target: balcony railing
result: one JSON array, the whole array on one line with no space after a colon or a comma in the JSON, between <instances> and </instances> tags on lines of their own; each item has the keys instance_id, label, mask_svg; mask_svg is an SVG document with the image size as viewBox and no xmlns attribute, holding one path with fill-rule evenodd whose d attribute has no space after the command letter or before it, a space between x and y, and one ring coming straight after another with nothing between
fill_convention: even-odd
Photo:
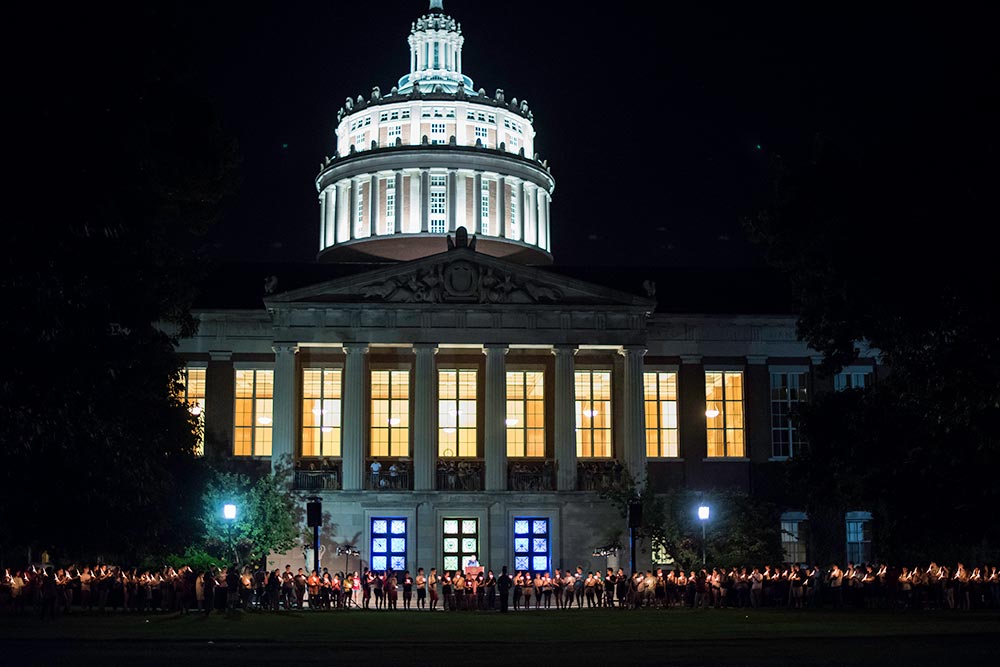
<instances>
[{"instance_id":1,"label":"balcony railing","mask_svg":"<svg viewBox=\"0 0 1000 667\"><path fill-rule=\"evenodd\" d=\"M365 488L369 490L390 491L411 490L411 468L409 462L400 460L386 459L366 460Z\"/></svg>"},{"instance_id":2,"label":"balcony railing","mask_svg":"<svg viewBox=\"0 0 1000 667\"><path fill-rule=\"evenodd\" d=\"M624 467L617 461L589 461L578 463L578 472L577 476L578 490L587 491L602 491L621 484L624 477Z\"/></svg>"},{"instance_id":3,"label":"balcony railing","mask_svg":"<svg viewBox=\"0 0 1000 667\"><path fill-rule=\"evenodd\" d=\"M294 489L301 491L316 491L341 490L341 477L339 467L332 467L321 469L301 469L295 470L294 477Z\"/></svg>"},{"instance_id":4,"label":"balcony railing","mask_svg":"<svg viewBox=\"0 0 1000 667\"><path fill-rule=\"evenodd\" d=\"M444 491L481 491L484 487L484 466L482 461L468 460L439 460L437 471L437 489Z\"/></svg>"},{"instance_id":5,"label":"balcony railing","mask_svg":"<svg viewBox=\"0 0 1000 667\"><path fill-rule=\"evenodd\" d=\"M537 463L509 462L508 467L508 489L512 491L522 491L526 492L549 491L554 489L554 467L551 461Z\"/></svg>"}]
</instances>

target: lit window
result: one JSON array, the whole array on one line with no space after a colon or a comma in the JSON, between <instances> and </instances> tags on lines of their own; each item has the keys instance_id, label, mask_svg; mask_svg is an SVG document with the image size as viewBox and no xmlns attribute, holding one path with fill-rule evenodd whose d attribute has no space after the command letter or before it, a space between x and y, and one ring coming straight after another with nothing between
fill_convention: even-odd
<instances>
[{"instance_id":1,"label":"lit window","mask_svg":"<svg viewBox=\"0 0 1000 667\"><path fill-rule=\"evenodd\" d=\"M844 372L836 374L834 378L834 387L836 391L843 391L849 389L863 389L868 385L869 381L870 372L860 372L854 371L852 372Z\"/></svg>"},{"instance_id":2,"label":"lit window","mask_svg":"<svg viewBox=\"0 0 1000 667\"><path fill-rule=\"evenodd\" d=\"M330 456L338 458L341 454L342 396L342 369L316 369L303 369L302 389L303 393L302 428L302 457Z\"/></svg>"},{"instance_id":3,"label":"lit window","mask_svg":"<svg viewBox=\"0 0 1000 667\"><path fill-rule=\"evenodd\" d=\"M377 572L391 570L397 572L407 571L406 561L407 551L407 519L400 517L372 517L371 522L370 545L370 569Z\"/></svg>"},{"instance_id":4,"label":"lit window","mask_svg":"<svg viewBox=\"0 0 1000 667\"><path fill-rule=\"evenodd\" d=\"M365 203L363 194L360 186L357 190L357 201L355 225L356 235L359 234L364 220Z\"/></svg>"},{"instance_id":5,"label":"lit window","mask_svg":"<svg viewBox=\"0 0 1000 667\"><path fill-rule=\"evenodd\" d=\"M369 126L371 123L371 117L366 117L364 120L364 124L365 126Z\"/></svg>"},{"instance_id":6,"label":"lit window","mask_svg":"<svg viewBox=\"0 0 1000 667\"><path fill-rule=\"evenodd\" d=\"M179 378L179 385L177 398L187 405L190 413L197 421L199 425L195 450L195 454L199 456L204 455L204 429L206 394L206 379L207 371L203 368L192 368L188 367L181 370Z\"/></svg>"},{"instance_id":7,"label":"lit window","mask_svg":"<svg viewBox=\"0 0 1000 667\"><path fill-rule=\"evenodd\" d=\"M388 112L384 111L380 113L380 122L383 122L388 120Z\"/></svg>"},{"instance_id":8,"label":"lit window","mask_svg":"<svg viewBox=\"0 0 1000 667\"><path fill-rule=\"evenodd\" d=\"M485 234L489 233L490 199L490 185L488 181L484 179L482 181L480 202L481 222L481 226L480 233Z\"/></svg>"},{"instance_id":9,"label":"lit window","mask_svg":"<svg viewBox=\"0 0 1000 667\"><path fill-rule=\"evenodd\" d=\"M456 116L456 112L454 108L449 108L445 110L445 117L448 118L454 119Z\"/></svg>"},{"instance_id":10,"label":"lit window","mask_svg":"<svg viewBox=\"0 0 1000 667\"><path fill-rule=\"evenodd\" d=\"M446 229L446 222L442 219L431 219L429 222L429 231L432 233L444 233Z\"/></svg>"},{"instance_id":11,"label":"lit window","mask_svg":"<svg viewBox=\"0 0 1000 667\"><path fill-rule=\"evenodd\" d=\"M507 371L506 376L506 442L508 457L545 457L544 420L544 373L540 371Z\"/></svg>"},{"instance_id":12,"label":"lit window","mask_svg":"<svg viewBox=\"0 0 1000 667\"><path fill-rule=\"evenodd\" d=\"M847 561L854 563L869 563L872 559L872 516L870 512L864 511L855 511L846 513L846 531Z\"/></svg>"},{"instance_id":13,"label":"lit window","mask_svg":"<svg viewBox=\"0 0 1000 667\"><path fill-rule=\"evenodd\" d=\"M509 234L511 238L516 238L517 234L516 232L518 223L518 214L517 197L515 192L515 196L511 196L510 217L510 230Z\"/></svg>"},{"instance_id":14,"label":"lit window","mask_svg":"<svg viewBox=\"0 0 1000 667\"><path fill-rule=\"evenodd\" d=\"M481 122L485 122L486 118L485 113L479 111L476 115L476 120L477 120Z\"/></svg>"},{"instance_id":15,"label":"lit window","mask_svg":"<svg viewBox=\"0 0 1000 667\"><path fill-rule=\"evenodd\" d=\"M440 369L439 374L438 456L443 457L475 457L477 453L477 370Z\"/></svg>"},{"instance_id":16,"label":"lit window","mask_svg":"<svg viewBox=\"0 0 1000 667\"><path fill-rule=\"evenodd\" d=\"M509 119L504 118L504 126L506 129L510 129L511 127Z\"/></svg>"},{"instance_id":17,"label":"lit window","mask_svg":"<svg viewBox=\"0 0 1000 667\"><path fill-rule=\"evenodd\" d=\"M472 120L472 121L476 120L476 113L472 110L468 110L467 113L467 117L466 115L467 120Z\"/></svg>"},{"instance_id":18,"label":"lit window","mask_svg":"<svg viewBox=\"0 0 1000 667\"><path fill-rule=\"evenodd\" d=\"M519 141L517 137L513 136L508 136L510 150L517 152L519 146Z\"/></svg>"},{"instance_id":19,"label":"lit window","mask_svg":"<svg viewBox=\"0 0 1000 667\"><path fill-rule=\"evenodd\" d=\"M446 176L442 175L432 175L430 178L430 186L433 187L442 187L442 188L446 186Z\"/></svg>"},{"instance_id":20,"label":"lit window","mask_svg":"<svg viewBox=\"0 0 1000 667\"><path fill-rule=\"evenodd\" d=\"M358 134L355 138L355 145L359 151L365 148L367 133L363 132Z\"/></svg>"},{"instance_id":21,"label":"lit window","mask_svg":"<svg viewBox=\"0 0 1000 667\"><path fill-rule=\"evenodd\" d=\"M799 430L791 417L792 412L803 402L807 401L806 373L770 373L771 403L772 456L779 458L790 457L799 451L802 440Z\"/></svg>"},{"instance_id":22,"label":"lit window","mask_svg":"<svg viewBox=\"0 0 1000 667\"><path fill-rule=\"evenodd\" d=\"M551 556L550 527L549 519L537 517L515 517L513 534L514 548L514 570L533 573L548 573Z\"/></svg>"},{"instance_id":23,"label":"lit window","mask_svg":"<svg viewBox=\"0 0 1000 667\"><path fill-rule=\"evenodd\" d=\"M611 371L577 370L575 376L576 432L577 456L581 458L611 457Z\"/></svg>"},{"instance_id":24,"label":"lit window","mask_svg":"<svg viewBox=\"0 0 1000 667\"><path fill-rule=\"evenodd\" d=\"M273 370L236 370L234 456L271 456L273 409Z\"/></svg>"},{"instance_id":25,"label":"lit window","mask_svg":"<svg viewBox=\"0 0 1000 667\"><path fill-rule=\"evenodd\" d=\"M431 130L430 130L432 134L444 134L446 130L446 127L444 123L431 123L430 126Z\"/></svg>"},{"instance_id":26,"label":"lit window","mask_svg":"<svg viewBox=\"0 0 1000 667\"><path fill-rule=\"evenodd\" d=\"M488 122L491 123L495 123L496 121L496 116L493 114L489 114L488 117Z\"/></svg>"},{"instance_id":27,"label":"lit window","mask_svg":"<svg viewBox=\"0 0 1000 667\"><path fill-rule=\"evenodd\" d=\"M785 512L780 517L781 537L785 563L800 564L807 562L806 536L807 516L801 512Z\"/></svg>"},{"instance_id":28,"label":"lit window","mask_svg":"<svg viewBox=\"0 0 1000 667\"><path fill-rule=\"evenodd\" d=\"M724 372L706 372L706 415L708 448L707 457L745 457L743 402L743 371L726 371Z\"/></svg>"},{"instance_id":29,"label":"lit window","mask_svg":"<svg viewBox=\"0 0 1000 667\"><path fill-rule=\"evenodd\" d=\"M479 520L475 518L444 518L442 525L442 538L443 567L445 571L464 570L470 560L479 558Z\"/></svg>"},{"instance_id":30,"label":"lit window","mask_svg":"<svg viewBox=\"0 0 1000 667\"><path fill-rule=\"evenodd\" d=\"M424 108L422 111L422 118L430 118L432 114L432 110L429 108Z\"/></svg>"},{"instance_id":31,"label":"lit window","mask_svg":"<svg viewBox=\"0 0 1000 667\"><path fill-rule=\"evenodd\" d=\"M446 192L435 192L433 190L430 194L430 214L439 214L443 215L445 212L445 206Z\"/></svg>"},{"instance_id":32,"label":"lit window","mask_svg":"<svg viewBox=\"0 0 1000 667\"><path fill-rule=\"evenodd\" d=\"M676 372L645 372L644 378L645 421L646 431L646 455L651 458L659 458L678 457L677 376Z\"/></svg>"},{"instance_id":33,"label":"lit window","mask_svg":"<svg viewBox=\"0 0 1000 667\"><path fill-rule=\"evenodd\" d=\"M409 109L406 109L401 111L401 119L408 119L411 117L411 113Z\"/></svg>"},{"instance_id":34,"label":"lit window","mask_svg":"<svg viewBox=\"0 0 1000 667\"><path fill-rule=\"evenodd\" d=\"M371 375L371 457L409 457L409 370L372 370Z\"/></svg>"},{"instance_id":35,"label":"lit window","mask_svg":"<svg viewBox=\"0 0 1000 667\"><path fill-rule=\"evenodd\" d=\"M398 120L400 116L399 115L399 110L395 110L390 113L390 115L389 119L392 120Z\"/></svg>"},{"instance_id":36,"label":"lit window","mask_svg":"<svg viewBox=\"0 0 1000 667\"><path fill-rule=\"evenodd\" d=\"M389 145L394 145L397 138L401 138L402 131L401 125L389 126L387 133L388 141Z\"/></svg>"}]
</instances>

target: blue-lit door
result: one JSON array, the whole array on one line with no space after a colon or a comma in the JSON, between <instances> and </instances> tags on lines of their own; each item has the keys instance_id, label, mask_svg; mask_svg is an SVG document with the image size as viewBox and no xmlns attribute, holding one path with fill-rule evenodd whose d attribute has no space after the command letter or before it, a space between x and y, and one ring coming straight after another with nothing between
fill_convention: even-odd
<instances>
[{"instance_id":1,"label":"blue-lit door","mask_svg":"<svg viewBox=\"0 0 1000 667\"><path fill-rule=\"evenodd\" d=\"M371 522L370 559L370 569L376 571L384 571L390 569L394 571L401 572L406 570L407 522L406 518L398 517L372 517Z\"/></svg>"},{"instance_id":2,"label":"blue-lit door","mask_svg":"<svg viewBox=\"0 0 1000 667\"><path fill-rule=\"evenodd\" d=\"M550 524L549 518L533 517L515 517L514 522L514 571L524 571L533 573L550 572L551 553Z\"/></svg>"}]
</instances>

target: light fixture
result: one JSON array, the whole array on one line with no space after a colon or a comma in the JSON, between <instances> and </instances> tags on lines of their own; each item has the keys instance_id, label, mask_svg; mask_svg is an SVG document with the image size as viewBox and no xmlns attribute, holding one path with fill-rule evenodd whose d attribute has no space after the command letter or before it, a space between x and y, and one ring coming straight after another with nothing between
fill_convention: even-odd
<instances>
[{"instance_id":1,"label":"light fixture","mask_svg":"<svg viewBox=\"0 0 1000 667\"><path fill-rule=\"evenodd\" d=\"M258 418L258 423L262 425L269 425L272 423L272 419L266 416L262 416Z\"/></svg>"},{"instance_id":2,"label":"light fixture","mask_svg":"<svg viewBox=\"0 0 1000 667\"><path fill-rule=\"evenodd\" d=\"M710 408L706 410L705 414L709 419L713 419L719 416L720 412L717 408Z\"/></svg>"},{"instance_id":3,"label":"light fixture","mask_svg":"<svg viewBox=\"0 0 1000 667\"><path fill-rule=\"evenodd\" d=\"M190 407L190 414L197 417L201 415L202 409L200 405L195 404Z\"/></svg>"},{"instance_id":4,"label":"light fixture","mask_svg":"<svg viewBox=\"0 0 1000 667\"><path fill-rule=\"evenodd\" d=\"M237 509L235 504L228 503L223 505L223 515L224 519L229 520L235 520L237 512Z\"/></svg>"},{"instance_id":5,"label":"light fixture","mask_svg":"<svg viewBox=\"0 0 1000 667\"><path fill-rule=\"evenodd\" d=\"M389 419L388 422L390 426L398 426L401 422L401 421L398 417L394 417Z\"/></svg>"},{"instance_id":6,"label":"light fixture","mask_svg":"<svg viewBox=\"0 0 1000 667\"><path fill-rule=\"evenodd\" d=\"M312 410L313 414L317 416L321 415L323 412L321 408L317 407Z\"/></svg>"},{"instance_id":7,"label":"light fixture","mask_svg":"<svg viewBox=\"0 0 1000 667\"><path fill-rule=\"evenodd\" d=\"M583 413L586 417L591 418L595 417L598 415L598 411L596 410L587 409L583 411Z\"/></svg>"},{"instance_id":8,"label":"light fixture","mask_svg":"<svg viewBox=\"0 0 1000 667\"><path fill-rule=\"evenodd\" d=\"M709 506L702 505L698 507L698 516L699 520L705 521L709 519L710 515L710 510Z\"/></svg>"},{"instance_id":9,"label":"light fixture","mask_svg":"<svg viewBox=\"0 0 1000 667\"><path fill-rule=\"evenodd\" d=\"M453 434L457 431L453 428L445 428L441 430L444 432L442 433L449 434Z\"/></svg>"},{"instance_id":10,"label":"light fixture","mask_svg":"<svg viewBox=\"0 0 1000 667\"><path fill-rule=\"evenodd\" d=\"M519 421L515 418L508 418L504 421L507 427L512 427L517 425Z\"/></svg>"},{"instance_id":11,"label":"light fixture","mask_svg":"<svg viewBox=\"0 0 1000 667\"><path fill-rule=\"evenodd\" d=\"M331 427L322 427L321 429L322 433L331 433L333 432L333 428Z\"/></svg>"}]
</instances>

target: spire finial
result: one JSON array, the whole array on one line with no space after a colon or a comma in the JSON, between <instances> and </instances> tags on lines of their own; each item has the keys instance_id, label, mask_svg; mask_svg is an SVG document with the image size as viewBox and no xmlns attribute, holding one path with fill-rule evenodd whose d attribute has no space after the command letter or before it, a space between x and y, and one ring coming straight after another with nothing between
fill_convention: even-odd
<instances>
[{"instance_id":1,"label":"spire finial","mask_svg":"<svg viewBox=\"0 0 1000 667\"><path fill-rule=\"evenodd\" d=\"M430 11L438 10L443 12L443 0L430 0Z\"/></svg>"}]
</instances>

